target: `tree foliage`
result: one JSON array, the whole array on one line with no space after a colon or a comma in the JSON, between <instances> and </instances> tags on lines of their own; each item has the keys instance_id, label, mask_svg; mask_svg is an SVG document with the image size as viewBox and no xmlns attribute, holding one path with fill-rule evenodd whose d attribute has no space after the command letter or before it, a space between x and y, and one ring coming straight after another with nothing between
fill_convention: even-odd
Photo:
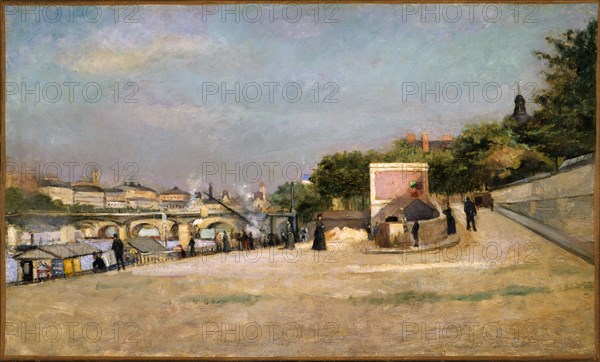
<instances>
[{"instance_id":1,"label":"tree foliage","mask_svg":"<svg viewBox=\"0 0 600 362\"><path fill-rule=\"evenodd\" d=\"M536 57L547 62L547 69L542 72L548 87L540 92L535 99L540 108L533 115L534 121L524 127L518 129L522 142L537 146L540 151L553 158L557 168L559 158L568 158L594 151L595 147L595 115L596 111L595 70L597 47L597 20L592 20L584 30L569 30L557 38L547 37L547 41L555 49L552 54L539 51L535 52Z\"/></svg>"},{"instance_id":2,"label":"tree foliage","mask_svg":"<svg viewBox=\"0 0 600 362\"><path fill-rule=\"evenodd\" d=\"M298 218L302 223L306 223L312 220L316 217L316 214L325 209L329 208L330 204L330 200L323 198L316 190L313 184L294 183L294 200ZM291 191L292 187L291 183L287 182L285 184L279 185L277 190L270 196L271 204L279 207L284 210L289 210L291 203Z\"/></svg>"},{"instance_id":3,"label":"tree foliage","mask_svg":"<svg viewBox=\"0 0 600 362\"><path fill-rule=\"evenodd\" d=\"M6 209L8 214L23 212L32 210L55 211L61 211L66 210L66 206L62 202L57 200L53 201L49 196L38 193L28 193L19 188L13 187L9 187L6 191Z\"/></svg>"}]
</instances>

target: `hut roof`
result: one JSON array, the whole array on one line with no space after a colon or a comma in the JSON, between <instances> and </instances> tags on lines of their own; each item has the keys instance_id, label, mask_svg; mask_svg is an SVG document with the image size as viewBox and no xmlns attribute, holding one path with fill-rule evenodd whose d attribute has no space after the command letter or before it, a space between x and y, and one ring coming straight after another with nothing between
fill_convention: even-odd
<instances>
[{"instance_id":1,"label":"hut roof","mask_svg":"<svg viewBox=\"0 0 600 362\"><path fill-rule=\"evenodd\" d=\"M23 260L31 260L54 259L58 258L63 259L93 254L95 252L99 252L100 249L84 243L78 242L73 243L59 244L55 244L39 246L35 249L31 249L17 256L16 259Z\"/></svg>"},{"instance_id":2,"label":"hut roof","mask_svg":"<svg viewBox=\"0 0 600 362\"><path fill-rule=\"evenodd\" d=\"M428 195L423 194L417 197L412 196L409 190L403 194L390 202L379 211L373 219L378 222L382 222L389 216L397 216L404 213L404 209L414 201L419 200L424 203L428 206L435 210L437 210L436 206L431 200Z\"/></svg>"},{"instance_id":3,"label":"hut roof","mask_svg":"<svg viewBox=\"0 0 600 362\"><path fill-rule=\"evenodd\" d=\"M29 250L17 255L15 255L14 259L19 260L29 261L38 260L42 260L55 259L56 257L55 255L51 254L40 249L35 248L37 249L33 249Z\"/></svg>"},{"instance_id":4,"label":"hut roof","mask_svg":"<svg viewBox=\"0 0 600 362\"><path fill-rule=\"evenodd\" d=\"M151 238L143 237L137 237L139 238L128 239L127 244L132 247L136 249L139 253L147 253L162 252L167 251L166 247L159 242Z\"/></svg>"},{"instance_id":5,"label":"hut roof","mask_svg":"<svg viewBox=\"0 0 600 362\"><path fill-rule=\"evenodd\" d=\"M184 195L189 196L191 195L187 192L180 189L176 186L172 189L161 193L161 195Z\"/></svg>"}]
</instances>

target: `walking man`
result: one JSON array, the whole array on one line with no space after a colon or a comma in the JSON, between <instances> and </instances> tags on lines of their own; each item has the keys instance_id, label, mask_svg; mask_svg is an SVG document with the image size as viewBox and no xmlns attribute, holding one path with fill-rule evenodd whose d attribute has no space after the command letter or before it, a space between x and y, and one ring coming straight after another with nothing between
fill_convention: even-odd
<instances>
[{"instance_id":1,"label":"walking man","mask_svg":"<svg viewBox=\"0 0 600 362\"><path fill-rule=\"evenodd\" d=\"M116 259L118 269L119 271L122 265L123 270L125 270L125 266L123 258L124 246L122 241L118 236L117 234L113 234L113 238L112 249L114 251Z\"/></svg>"},{"instance_id":2,"label":"walking man","mask_svg":"<svg viewBox=\"0 0 600 362\"><path fill-rule=\"evenodd\" d=\"M189 243L190 252L190 256L195 256L195 239L192 237L191 236Z\"/></svg>"},{"instance_id":3,"label":"walking man","mask_svg":"<svg viewBox=\"0 0 600 362\"><path fill-rule=\"evenodd\" d=\"M419 246L418 242L419 242L418 232L419 234L420 225L418 221L418 219L415 219L411 232L414 240L414 247L418 247Z\"/></svg>"},{"instance_id":4,"label":"walking man","mask_svg":"<svg viewBox=\"0 0 600 362\"><path fill-rule=\"evenodd\" d=\"M475 216L477 213L476 207L469 197L466 197L466 199L464 203L464 211L466 215L467 226L467 230L471 230L471 224L473 225L473 229L475 232L477 231L475 221Z\"/></svg>"}]
</instances>

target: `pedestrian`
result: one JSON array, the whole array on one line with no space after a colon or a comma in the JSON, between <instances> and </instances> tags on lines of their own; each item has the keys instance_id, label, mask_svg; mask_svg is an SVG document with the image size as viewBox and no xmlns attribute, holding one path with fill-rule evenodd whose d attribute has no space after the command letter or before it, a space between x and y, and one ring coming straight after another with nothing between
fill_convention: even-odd
<instances>
[{"instance_id":1,"label":"pedestrian","mask_svg":"<svg viewBox=\"0 0 600 362\"><path fill-rule=\"evenodd\" d=\"M373 235L374 239L376 239L379 232L379 224L378 221L373 229Z\"/></svg>"},{"instance_id":2,"label":"pedestrian","mask_svg":"<svg viewBox=\"0 0 600 362\"><path fill-rule=\"evenodd\" d=\"M255 250L255 247L254 240L252 232L249 232L248 237L248 241L249 249L251 250Z\"/></svg>"},{"instance_id":3,"label":"pedestrian","mask_svg":"<svg viewBox=\"0 0 600 362\"><path fill-rule=\"evenodd\" d=\"M125 264L123 259L124 247L122 240L120 239L116 233L113 236L112 250L114 251L118 269L119 271L122 266L123 270L125 270Z\"/></svg>"},{"instance_id":4,"label":"pedestrian","mask_svg":"<svg viewBox=\"0 0 600 362\"><path fill-rule=\"evenodd\" d=\"M229 236L228 236L226 231L224 231L223 234L222 238L223 246L223 250L226 254L227 253L231 252L231 249L229 241Z\"/></svg>"},{"instance_id":5,"label":"pedestrian","mask_svg":"<svg viewBox=\"0 0 600 362\"><path fill-rule=\"evenodd\" d=\"M490 202L490 208L493 213L494 210L494 201L493 197L491 197Z\"/></svg>"},{"instance_id":6,"label":"pedestrian","mask_svg":"<svg viewBox=\"0 0 600 362\"><path fill-rule=\"evenodd\" d=\"M443 212L446 216L447 220L447 235L451 235L456 234L456 225L454 216L452 215L452 211L449 203L448 205L447 203L446 208Z\"/></svg>"},{"instance_id":7,"label":"pedestrian","mask_svg":"<svg viewBox=\"0 0 600 362\"><path fill-rule=\"evenodd\" d=\"M476 233L477 230L475 222L475 216L477 213L476 207L469 197L466 197L464 204L464 211L466 215L467 226L467 230L471 230L471 223L473 227L473 229Z\"/></svg>"},{"instance_id":8,"label":"pedestrian","mask_svg":"<svg viewBox=\"0 0 600 362\"><path fill-rule=\"evenodd\" d=\"M223 234L220 232L218 232L215 237L215 243L216 251L219 252L223 251Z\"/></svg>"},{"instance_id":9,"label":"pedestrian","mask_svg":"<svg viewBox=\"0 0 600 362\"><path fill-rule=\"evenodd\" d=\"M93 267L93 272L95 273L99 273L107 271L106 263L104 261L98 253L94 252L93 255L94 260L92 265Z\"/></svg>"},{"instance_id":10,"label":"pedestrian","mask_svg":"<svg viewBox=\"0 0 600 362\"><path fill-rule=\"evenodd\" d=\"M287 249L291 250L295 249L295 240L291 225L289 221L286 224L287 241L285 245L285 249Z\"/></svg>"},{"instance_id":11,"label":"pedestrian","mask_svg":"<svg viewBox=\"0 0 600 362\"><path fill-rule=\"evenodd\" d=\"M372 233L371 222L369 222L371 221L367 222L366 228L367 234L369 239L372 239Z\"/></svg>"},{"instance_id":12,"label":"pedestrian","mask_svg":"<svg viewBox=\"0 0 600 362\"><path fill-rule=\"evenodd\" d=\"M307 241L308 233L308 229L305 224L301 230L301 242L305 242Z\"/></svg>"},{"instance_id":13,"label":"pedestrian","mask_svg":"<svg viewBox=\"0 0 600 362\"><path fill-rule=\"evenodd\" d=\"M327 250L324 229L325 229L324 224L322 220L322 214L318 214L317 216L316 227L314 234L314 239L312 247L313 250Z\"/></svg>"},{"instance_id":14,"label":"pedestrian","mask_svg":"<svg viewBox=\"0 0 600 362\"><path fill-rule=\"evenodd\" d=\"M419 234L420 225L417 218L415 220L411 230L414 241L414 247L418 247L419 245L419 238L418 234Z\"/></svg>"},{"instance_id":15,"label":"pedestrian","mask_svg":"<svg viewBox=\"0 0 600 362\"><path fill-rule=\"evenodd\" d=\"M180 250L180 254L182 259L185 258L186 258L186 254L185 247L184 249L180 243L178 246L178 247Z\"/></svg>"},{"instance_id":16,"label":"pedestrian","mask_svg":"<svg viewBox=\"0 0 600 362\"><path fill-rule=\"evenodd\" d=\"M239 250L243 250L248 251L249 249L249 242L248 233L247 235L246 231L243 231L241 238L240 237L241 241L242 248Z\"/></svg>"},{"instance_id":17,"label":"pedestrian","mask_svg":"<svg viewBox=\"0 0 600 362\"><path fill-rule=\"evenodd\" d=\"M190 256L195 256L195 239L192 237L191 236L189 243L190 252Z\"/></svg>"}]
</instances>

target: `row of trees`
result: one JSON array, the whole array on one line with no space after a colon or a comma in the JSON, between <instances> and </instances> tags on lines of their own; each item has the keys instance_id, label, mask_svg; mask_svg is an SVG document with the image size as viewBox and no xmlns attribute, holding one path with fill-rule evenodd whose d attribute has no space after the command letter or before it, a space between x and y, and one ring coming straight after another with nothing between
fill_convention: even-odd
<instances>
[{"instance_id":1,"label":"row of trees","mask_svg":"<svg viewBox=\"0 0 600 362\"><path fill-rule=\"evenodd\" d=\"M433 151L428 154L402 140L397 140L385 151L344 151L323 157L311 177L312 185L298 184L295 190L297 210L302 221L313 219L315 213L331 206L332 198L342 199L348 208L368 208L369 180L369 162L427 162L430 168L429 183L431 192L446 195L469 192L480 189L495 188L538 173L556 170L563 159L595 151L595 75L597 20L592 20L584 30L569 30L558 38L546 38L556 51L552 54L535 51L534 56L546 62L547 67L542 73L548 86L535 97L538 109L527 123L520 124L510 116L500 120L467 125L453 143L451 149ZM280 186L272 197L274 205L289 206L290 183Z\"/></svg>"}]
</instances>

